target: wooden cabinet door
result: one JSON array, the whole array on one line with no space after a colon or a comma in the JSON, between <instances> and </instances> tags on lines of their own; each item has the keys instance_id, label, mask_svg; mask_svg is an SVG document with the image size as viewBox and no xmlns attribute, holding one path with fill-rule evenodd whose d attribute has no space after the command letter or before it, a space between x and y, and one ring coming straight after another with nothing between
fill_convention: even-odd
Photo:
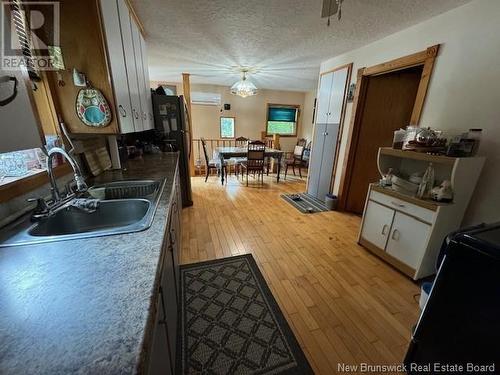
<instances>
[{"instance_id":1,"label":"wooden cabinet door","mask_svg":"<svg viewBox=\"0 0 500 375\"><path fill-rule=\"evenodd\" d=\"M127 75L127 81L129 89L134 127L135 132L144 130L142 124L141 108L139 87L137 73L136 60L134 52L132 28L135 24L130 15L129 10L124 0L117 0L120 20L120 24L122 37L124 58Z\"/></svg>"},{"instance_id":2,"label":"wooden cabinet door","mask_svg":"<svg viewBox=\"0 0 500 375\"><path fill-rule=\"evenodd\" d=\"M391 226L395 213L395 211L373 201L369 200L367 206L364 216L363 226L361 234L361 238L368 241L383 251L386 247L387 240L390 232L391 232Z\"/></svg>"},{"instance_id":3,"label":"wooden cabinet door","mask_svg":"<svg viewBox=\"0 0 500 375\"><path fill-rule=\"evenodd\" d=\"M100 2L105 34L109 63L111 71L112 81L115 97L118 119L121 133L130 133L135 131L132 110L125 57L122 38L122 31L120 25L120 19L118 9L118 4L116 0L103 0Z\"/></svg>"},{"instance_id":4,"label":"wooden cabinet door","mask_svg":"<svg viewBox=\"0 0 500 375\"><path fill-rule=\"evenodd\" d=\"M315 124L323 124L328 122L330 95L333 79L333 73L322 74L320 80L318 103L317 104L316 119Z\"/></svg>"},{"instance_id":5,"label":"wooden cabinet door","mask_svg":"<svg viewBox=\"0 0 500 375\"><path fill-rule=\"evenodd\" d=\"M431 226L402 213L396 212L391 232L386 249L387 253L416 270L424 253L431 230Z\"/></svg>"},{"instance_id":6,"label":"wooden cabinet door","mask_svg":"<svg viewBox=\"0 0 500 375\"><path fill-rule=\"evenodd\" d=\"M141 37L140 32L135 22L131 19L131 24L133 43L134 55L136 63L136 72L139 92L140 112L139 114L142 128L140 130L148 130L147 111L147 102L145 82L144 71L142 56Z\"/></svg>"},{"instance_id":7,"label":"wooden cabinet door","mask_svg":"<svg viewBox=\"0 0 500 375\"><path fill-rule=\"evenodd\" d=\"M145 100L146 104L145 108L147 117L145 130L149 130L154 129L152 102L150 85L149 68L148 63L147 48L146 43L142 35L140 35L141 51L143 67L145 84Z\"/></svg>"},{"instance_id":8,"label":"wooden cabinet door","mask_svg":"<svg viewBox=\"0 0 500 375\"><path fill-rule=\"evenodd\" d=\"M164 305L163 291L161 286L160 288L157 303L157 315L155 321L153 337L153 342L150 354L148 368L148 374L153 375L166 375L173 374L173 368L170 356L167 332L165 328L166 320Z\"/></svg>"}]
</instances>

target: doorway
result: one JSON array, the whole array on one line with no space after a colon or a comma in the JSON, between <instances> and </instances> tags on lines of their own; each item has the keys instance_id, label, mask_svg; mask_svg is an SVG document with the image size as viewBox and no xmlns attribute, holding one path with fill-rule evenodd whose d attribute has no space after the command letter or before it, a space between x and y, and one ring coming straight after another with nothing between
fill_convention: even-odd
<instances>
[{"instance_id":1,"label":"doorway","mask_svg":"<svg viewBox=\"0 0 500 375\"><path fill-rule=\"evenodd\" d=\"M369 184L380 180L377 163L378 148L392 145L394 130L411 125L418 125L424 101L438 46L433 46L424 51L375 66L359 70L355 97L353 105L354 109L346 152L347 152L341 176L339 191L339 209L359 214L363 211Z\"/></svg>"}]
</instances>

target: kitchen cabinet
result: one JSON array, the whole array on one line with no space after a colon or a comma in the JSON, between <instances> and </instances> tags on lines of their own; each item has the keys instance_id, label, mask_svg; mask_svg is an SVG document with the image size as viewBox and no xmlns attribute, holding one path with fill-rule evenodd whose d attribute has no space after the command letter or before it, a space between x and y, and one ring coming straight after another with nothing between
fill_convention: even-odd
<instances>
[{"instance_id":1,"label":"kitchen cabinet","mask_svg":"<svg viewBox=\"0 0 500 375\"><path fill-rule=\"evenodd\" d=\"M171 195L171 203L165 236L163 241L160 283L158 292L157 311L148 368L148 374L175 374L178 331L179 292L179 263L178 263L180 247L180 207L179 174L178 169L175 175L174 186Z\"/></svg>"},{"instance_id":2,"label":"kitchen cabinet","mask_svg":"<svg viewBox=\"0 0 500 375\"><path fill-rule=\"evenodd\" d=\"M313 136L312 148L309 166L309 174L307 186L307 190L308 194L321 200L325 200L325 195L331 191L333 173L339 140L339 135L342 116L345 103L345 96L347 83L350 71L350 66L320 75L320 80L318 94L318 104Z\"/></svg>"},{"instance_id":3,"label":"kitchen cabinet","mask_svg":"<svg viewBox=\"0 0 500 375\"><path fill-rule=\"evenodd\" d=\"M394 216L394 221L392 225L391 231L386 248L386 252L402 262L415 269L417 267L426 245L426 241L429 237L430 230L431 226L402 213L396 212Z\"/></svg>"},{"instance_id":4,"label":"kitchen cabinet","mask_svg":"<svg viewBox=\"0 0 500 375\"><path fill-rule=\"evenodd\" d=\"M147 48L146 43L142 35L140 35L141 48L143 67L144 73L145 87L145 91L144 95L146 100L146 107L145 109L147 113L147 122L146 129L154 129L154 123L153 119L154 119L152 102L152 98L150 86L150 80L148 64Z\"/></svg>"},{"instance_id":5,"label":"kitchen cabinet","mask_svg":"<svg viewBox=\"0 0 500 375\"><path fill-rule=\"evenodd\" d=\"M454 197L452 202L443 203L425 199L419 199L412 194L401 190L395 190L390 187L382 187L375 184L370 185L365 205L358 241L363 246L388 262L415 280L434 274L436 270L436 261L443 241L448 234L460 228L463 216L474 190L485 160L481 157L458 158L430 155L410 151L394 150L390 148L380 148L377 164L381 175L389 169L408 176L416 172L424 171L432 162L437 181L449 180L453 187Z\"/></svg>"}]
</instances>

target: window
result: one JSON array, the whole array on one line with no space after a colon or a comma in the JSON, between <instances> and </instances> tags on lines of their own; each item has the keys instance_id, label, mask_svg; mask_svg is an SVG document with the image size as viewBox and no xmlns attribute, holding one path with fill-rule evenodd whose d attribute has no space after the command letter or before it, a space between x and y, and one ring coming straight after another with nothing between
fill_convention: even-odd
<instances>
[{"instance_id":1,"label":"window","mask_svg":"<svg viewBox=\"0 0 500 375\"><path fill-rule=\"evenodd\" d=\"M221 138L234 138L235 136L235 118L233 117L221 117L220 120L220 134Z\"/></svg>"},{"instance_id":2,"label":"window","mask_svg":"<svg viewBox=\"0 0 500 375\"><path fill-rule=\"evenodd\" d=\"M268 104L267 122L266 131L268 136L271 136L275 134L279 134L281 136L296 136L297 132L297 124L299 112L299 106L295 105L280 105Z\"/></svg>"}]
</instances>

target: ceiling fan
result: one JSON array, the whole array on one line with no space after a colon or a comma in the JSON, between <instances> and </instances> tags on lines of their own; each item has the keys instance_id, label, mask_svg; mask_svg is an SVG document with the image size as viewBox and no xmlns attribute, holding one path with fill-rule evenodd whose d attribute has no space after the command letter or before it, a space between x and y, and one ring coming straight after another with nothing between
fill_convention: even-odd
<instances>
[{"instance_id":1,"label":"ceiling fan","mask_svg":"<svg viewBox=\"0 0 500 375\"><path fill-rule=\"evenodd\" d=\"M342 14L342 6L343 0L323 0L323 4L322 9L321 18L328 18L328 20L327 25L330 26L330 17L333 15L337 14L338 21L339 19L340 21Z\"/></svg>"}]
</instances>

